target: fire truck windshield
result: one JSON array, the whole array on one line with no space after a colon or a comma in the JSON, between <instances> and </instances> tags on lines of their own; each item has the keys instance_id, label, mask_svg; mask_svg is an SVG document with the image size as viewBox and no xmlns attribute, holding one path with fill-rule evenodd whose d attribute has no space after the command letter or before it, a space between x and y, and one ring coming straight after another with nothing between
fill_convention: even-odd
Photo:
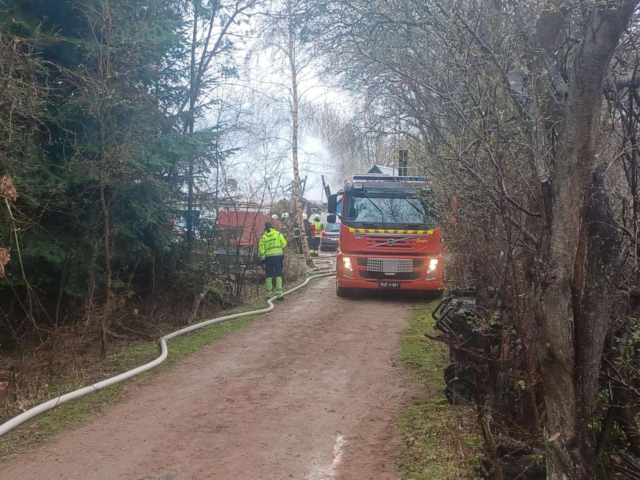
<instances>
[{"instance_id":1,"label":"fire truck windshield","mask_svg":"<svg viewBox=\"0 0 640 480\"><path fill-rule=\"evenodd\" d=\"M428 225L436 223L430 213L430 209L412 194L394 194L383 192L363 192L363 194L351 194L348 199L346 213L346 223L357 223L381 225L385 224L418 225Z\"/></svg>"}]
</instances>

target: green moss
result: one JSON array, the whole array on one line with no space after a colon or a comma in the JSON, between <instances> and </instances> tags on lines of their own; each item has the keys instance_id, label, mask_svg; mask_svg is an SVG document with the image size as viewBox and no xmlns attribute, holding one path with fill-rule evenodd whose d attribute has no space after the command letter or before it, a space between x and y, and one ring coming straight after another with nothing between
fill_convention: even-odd
<instances>
[{"instance_id":1,"label":"green moss","mask_svg":"<svg viewBox=\"0 0 640 480\"><path fill-rule=\"evenodd\" d=\"M405 409L399 422L399 428L403 436L404 448L398 460L399 468L404 478L418 480L445 480L462 479L467 480L477 478L476 468L482 453L474 409L467 406L453 406L448 403L444 393L445 387L443 372L448 363L448 348L425 337L425 333L434 334L434 321L430 315L437 302L424 302L415 306L410 318L410 324L403 337L401 353L401 361L414 376L428 385L430 394L428 399Z\"/></svg>"},{"instance_id":2,"label":"green moss","mask_svg":"<svg viewBox=\"0 0 640 480\"><path fill-rule=\"evenodd\" d=\"M122 399L125 385L131 382L142 381L151 376L167 370L179 361L193 354L203 347L224 338L230 333L247 325L258 317L257 314L244 317L213 325L181 337L168 341L169 351L167 360L156 368L122 383L104 389L64 404L32 420L0 438L0 461L6 460L64 430L76 428L104 408ZM158 343L154 341L130 346L117 353L108 356L105 362L99 364L98 370L82 374L71 374L64 377L46 392L46 398L52 398L63 392L69 392L87 385L129 370L157 358L159 354ZM226 315L245 312L266 307L265 300L259 299L250 304L245 305L223 313ZM287 285L287 289L303 283L303 279L295 283ZM293 293L294 296L305 289Z\"/></svg>"}]
</instances>

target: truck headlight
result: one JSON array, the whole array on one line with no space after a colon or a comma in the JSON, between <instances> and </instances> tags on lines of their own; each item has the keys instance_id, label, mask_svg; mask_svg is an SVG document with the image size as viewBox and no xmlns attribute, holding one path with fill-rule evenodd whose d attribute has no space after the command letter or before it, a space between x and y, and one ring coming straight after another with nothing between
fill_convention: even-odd
<instances>
[{"instance_id":1,"label":"truck headlight","mask_svg":"<svg viewBox=\"0 0 640 480\"><path fill-rule=\"evenodd\" d=\"M343 257L343 265L345 269L346 270L350 272L354 271L353 270L350 257Z\"/></svg>"},{"instance_id":2,"label":"truck headlight","mask_svg":"<svg viewBox=\"0 0 640 480\"><path fill-rule=\"evenodd\" d=\"M430 259L429 264L429 266L427 272L429 274L434 273L437 269L438 263L438 259Z\"/></svg>"}]
</instances>

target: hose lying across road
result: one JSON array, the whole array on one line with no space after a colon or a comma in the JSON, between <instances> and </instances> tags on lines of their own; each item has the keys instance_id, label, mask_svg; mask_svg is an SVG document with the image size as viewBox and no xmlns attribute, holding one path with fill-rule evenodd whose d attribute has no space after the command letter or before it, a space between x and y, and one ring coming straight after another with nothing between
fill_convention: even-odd
<instances>
[{"instance_id":1,"label":"hose lying across road","mask_svg":"<svg viewBox=\"0 0 640 480\"><path fill-rule=\"evenodd\" d=\"M309 273L315 274L316 273L322 273L327 272L331 270L333 266L333 262L329 260L323 262L321 259L320 261L316 260L314 263L316 264L316 267L310 270L309 269Z\"/></svg>"},{"instance_id":2,"label":"hose lying across road","mask_svg":"<svg viewBox=\"0 0 640 480\"><path fill-rule=\"evenodd\" d=\"M161 353L159 357L146 364L116 376L58 397L36 406L0 425L0 437L27 421L66 402L86 395L93 392L118 383L152 369L164 362L168 355L167 341L205 327L211 325L246 316L267 313L274 309L273 301L275 296L267 300L268 307L252 311L229 315L213 319L184 328L159 338ZM325 268L331 268L331 265L327 265L320 259L321 265L315 268L319 273L309 277L301 284L285 292L285 296L307 285L312 279L336 275L335 272L327 272Z\"/></svg>"},{"instance_id":3,"label":"hose lying across road","mask_svg":"<svg viewBox=\"0 0 640 480\"><path fill-rule=\"evenodd\" d=\"M316 257L314 260L315 268L309 270L309 273L322 272L330 270L333 266L333 262L330 258L334 258L338 255L333 254L331 255L324 255L321 257Z\"/></svg>"}]
</instances>

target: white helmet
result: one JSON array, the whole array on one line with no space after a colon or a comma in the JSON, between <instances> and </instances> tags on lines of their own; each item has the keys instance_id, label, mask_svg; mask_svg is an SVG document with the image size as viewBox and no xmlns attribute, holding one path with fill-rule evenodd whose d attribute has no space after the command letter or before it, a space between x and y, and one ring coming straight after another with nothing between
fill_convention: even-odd
<instances>
[{"instance_id":1,"label":"white helmet","mask_svg":"<svg viewBox=\"0 0 640 480\"><path fill-rule=\"evenodd\" d=\"M282 214L282 219L286 219L289 218L289 213L286 212Z\"/></svg>"},{"instance_id":2,"label":"white helmet","mask_svg":"<svg viewBox=\"0 0 640 480\"><path fill-rule=\"evenodd\" d=\"M315 214L314 219L316 220L320 220L320 216L319 214Z\"/></svg>"},{"instance_id":3,"label":"white helmet","mask_svg":"<svg viewBox=\"0 0 640 480\"><path fill-rule=\"evenodd\" d=\"M272 217L272 219L276 220L278 219L278 215L277 214L273 214Z\"/></svg>"},{"instance_id":4,"label":"white helmet","mask_svg":"<svg viewBox=\"0 0 640 480\"><path fill-rule=\"evenodd\" d=\"M308 218L307 214L303 214L302 216L303 220L307 220Z\"/></svg>"}]
</instances>

